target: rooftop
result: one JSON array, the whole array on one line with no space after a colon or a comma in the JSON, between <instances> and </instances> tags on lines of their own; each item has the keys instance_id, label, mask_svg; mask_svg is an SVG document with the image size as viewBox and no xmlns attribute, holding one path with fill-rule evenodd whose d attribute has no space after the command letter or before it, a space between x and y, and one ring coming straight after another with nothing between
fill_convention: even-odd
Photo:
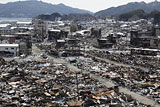
<instances>
[{"instance_id":1,"label":"rooftop","mask_svg":"<svg viewBox=\"0 0 160 107\"><path fill-rule=\"evenodd\" d=\"M57 40L57 42L65 42L65 40Z\"/></svg>"},{"instance_id":2,"label":"rooftop","mask_svg":"<svg viewBox=\"0 0 160 107\"><path fill-rule=\"evenodd\" d=\"M12 24L0 24L1 29L2 28L10 26Z\"/></svg>"},{"instance_id":3,"label":"rooftop","mask_svg":"<svg viewBox=\"0 0 160 107\"><path fill-rule=\"evenodd\" d=\"M17 35L0 35L3 37L17 37Z\"/></svg>"},{"instance_id":4,"label":"rooftop","mask_svg":"<svg viewBox=\"0 0 160 107\"><path fill-rule=\"evenodd\" d=\"M17 22L17 24L31 24L33 22Z\"/></svg>"},{"instance_id":5,"label":"rooftop","mask_svg":"<svg viewBox=\"0 0 160 107\"><path fill-rule=\"evenodd\" d=\"M0 47L19 47L19 44L0 44Z\"/></svg>"},{"instance_id":6,"label":"rooftop","mask_svg":"<svg viewBox=\"0 0 160 107\"><path fill-rule=\"evenodd\" d=\"M53 29L49 29L49 31L56 32L61 32L61 30Z\"/></svg>"}]
</instances>

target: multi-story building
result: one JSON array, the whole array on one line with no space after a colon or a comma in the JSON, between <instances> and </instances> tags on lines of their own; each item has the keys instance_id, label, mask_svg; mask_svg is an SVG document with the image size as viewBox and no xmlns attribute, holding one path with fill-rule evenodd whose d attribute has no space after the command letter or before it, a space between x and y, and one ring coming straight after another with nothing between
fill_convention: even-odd
<instances>
[{"instance_id":1,"label":"multi-story building","mask_svg":"<svg viewBox=\"0 0 160 107\"><path fill-rule=\"evenodd\" d=\"M9 44L7 45L12 44L18 44L19 46L19 51L18 51L20 55L23 54L31 54L32 52L32 41L31 36L29 32L24 32L26 33L18 33L11 35L4 35L0 36L0 44L7 44L5 45Z\"/></svg>"},{"instance_id":2,"label":"multi-story building","mask_svg":"<svg viewBox=\"0 0 160 107\"><path fill-rule=\"evenodd\" d=\"M130 43L133 47L137 47L150 48L159 48L160 50L160 27L155 27L150 31L131 31L131 39Z\"/></svg>"},{"instance_id":3,"label":"multi-story building","mask_svg":"<svg viewBox=\"0 0 160 107\"><path fill-rule=\"evenodd\" d=\"M56 41L60 39L64 39L67 38L69 32L67 31L60 30L52 29L48 31L48 40L51 41Z\"/></svg>"},{"instance_id":4,"label":"multi-story building","mask_svg":"<svg viewBox=\"0 0 160 107\"><path fill-rule=\"evenodd\" d=\"M34 35L32 37L33 41L36 42L40 42L44 41L45 37L46 39L48 35L48 22L47 21L43 21L38 19L36 19L33 21L34 27Z\"/></svg>"},{"instance_id":5,"label":"multi-story building","mask_svg":"<svg viewBox=\"0 0 160 107\"><path fill-rule=\"evenodd\" d=\"M19 44L0 44L0 56L18 56L19 54Z\"/></svg>"}]
</instances>

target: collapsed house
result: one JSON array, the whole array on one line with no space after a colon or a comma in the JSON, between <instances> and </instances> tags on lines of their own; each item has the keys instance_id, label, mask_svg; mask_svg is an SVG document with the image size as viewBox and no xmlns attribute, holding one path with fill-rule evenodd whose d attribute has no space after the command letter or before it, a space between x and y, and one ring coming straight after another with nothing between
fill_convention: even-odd
<instances>
[{"instance_id":1,"label":"collapsed house","mask_svg":"<svg viewBox=\"0 0 160 107\"><path fill-rule=\"evenodd\" d=\"M1 100L0 105L6 107L29 106L33 106L40 107L38 106L46 107L50 106L51 107L89 107L93 106L110 107L117 106L115 107L130 106L137 106L146 107L149 105L142 104L138 101L129 95L124 93L120 92L118 86L109 87L105 86L95 78L89 74L85 74L82 72L74 72L68 68L66 64L57 64L53 62L45 61L41 62L37 61L32 61L30 62L26 61L22 62L10 61L9 62L0 57L0 64L3 66L0 66L1 72L0 80L1 80L0 88L0 92Z\"/></svg>"}]
</instances>

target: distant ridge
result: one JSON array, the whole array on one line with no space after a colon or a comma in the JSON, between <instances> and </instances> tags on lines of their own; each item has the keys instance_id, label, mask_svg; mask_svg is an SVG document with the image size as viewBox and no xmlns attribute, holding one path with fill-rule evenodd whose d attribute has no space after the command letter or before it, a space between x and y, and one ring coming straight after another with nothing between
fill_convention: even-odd
<instances>
[{"instance_id":1,"label":"distant ridge","mask_svg":"<svg viewBox=\"0 0 160 107\"><path fill-rule=\"evenodd\" d=\"M37 16L36 19L39 19L48 21L63 20L68 20L76 22L79 21L91 21L96 19L97 18L90 14L73 14L65 15L61 15L58 13L54 13L50 15L43 15L45 14Z\"/></svg>"},{"instance_id":2,"label":"distant ridge","mask_svg":"<svg viewBox=\"0 0 160 107\"><path fill-rule=\"evenodd\" d=\"M153 18L154 19L153 24L158 25L160 25L160 11L155 10L149 13L147 13L143 10L141 9L137 9L139 10L136 10L122 14L118 16L117 15L118 20L127 21L133 21L141 19L149 19Z\"/></svg>"},{"instance_id":3,"label":"distant ridge","mask_svg":"<svg viewBox=\"0 0 160 107\"><path fill-rule=\"evenodd\" d=\"M29 0L25 1L11 2L4 4L0 4L0 17L30 17L28 18L34 17L41 14L48 14L57 13L55 12L62 14L69 14L73 13L82 14L87 13L92 14L92 12L85 10L74 8L67 6L63 4L54 5L49 3L41 2L43 1L32 0Z\"/></svg>"},{"instance_id":4,"label":"distant ridge","mask_svg":"<svg viewBox=\"0 0 160 107\"><path fill-rule=\"evenodd\" d=\"M156 10L160 11L160 2L156 1L148 3L142 2L132 2L125 5L122 5L117 7L113 7L103 10L100 11L95 13L96 16L105 16L118 15L132 11L139 9L143 9L146 13L149 13L155 10Z\"/></svg>"}]
</instances>

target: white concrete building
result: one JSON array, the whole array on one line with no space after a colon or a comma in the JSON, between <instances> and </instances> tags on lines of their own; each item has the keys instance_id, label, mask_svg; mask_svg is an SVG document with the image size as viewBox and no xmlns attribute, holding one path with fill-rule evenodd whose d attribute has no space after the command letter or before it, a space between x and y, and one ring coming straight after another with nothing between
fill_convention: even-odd
<instances>
[{"instance_id":1,"label":"white concrete building","mask_svg":"<svg viewBox=\"0 0 160 107\"><path fill-rule=\"evenodd\" d=\"M0 55L5 56L18 56L19 54L19 44L0 44Z\"/></svg>"}]
</instances>

